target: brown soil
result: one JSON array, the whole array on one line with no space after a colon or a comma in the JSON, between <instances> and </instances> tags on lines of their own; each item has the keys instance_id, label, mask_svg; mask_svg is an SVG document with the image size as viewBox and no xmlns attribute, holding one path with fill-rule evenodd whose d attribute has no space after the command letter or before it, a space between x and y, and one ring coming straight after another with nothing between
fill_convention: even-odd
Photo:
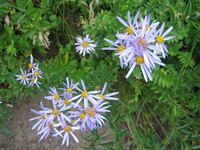
<instances>
[{"instance_id":1,"label":"brown soil","mask_svg":"<svg viewBox=\"0 0 200 150\"><path fill-rule=\"evenodd\" d=\"M76 133L76 134L79 139L80 143L78 144L74 143L71 139L69 147L63 146L61 146L62 139L49 137L45 140L40 142L38 142L39 137L36 135L36 131L32 131L31 129L34 122L29 122L29 119L35 116L35 114L30 111L31 108L37 110L39 105L40 101L43 101L44 105L48 107L49 104L45 104L42 96L39 97L34 99L30 98L25 100L20 100L20 102L11 110L15 116L14 117L14 118L7 122L7 128L9 128L12 132L12 134L2 135L0 135L0 150L82 150L82 146L87 146L89 143L84 140L83 141L84 134L85 135L89 134L86 132L82 133L80 132ZM104 134L109 131L107 126L103 127L105 128L100 129L100 134ZM104 148L100 147L99 146L98 150L104 150ZM109 137L107 138L112 139L110 135Z\"/></svg>"}]
</instances>

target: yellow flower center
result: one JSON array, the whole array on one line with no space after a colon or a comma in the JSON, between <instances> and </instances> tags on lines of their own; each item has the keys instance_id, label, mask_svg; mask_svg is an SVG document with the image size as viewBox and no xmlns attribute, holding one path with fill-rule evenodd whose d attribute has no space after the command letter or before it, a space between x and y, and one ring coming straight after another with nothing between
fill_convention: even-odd
<instances>
[{"instance_id":1,"label":"yellow flower center","mask_svg":"<svg viewBox=\"0 0 200 150\"><path fill-rule=\"evenodd\" d=\"M82 113L78 116L82 119L86 116L84 115L86 114Z\"/></svg>"},{"instance_id":2,"label":"yellow flower center","mask_svg":"<svg viewBox=\"0 0 200 150\"><path fill-rule=\"evenodd\" d=\"M54 98L56 100L60 99L60 97L57 93L56 95L55 93Z\"/></svg>"},{"instance_id":3,"label":"yellow flower center","mask_svg":"<svg viewBox=\"0 0 200 150\"><path fill-rule=\"evenodd\" d=\"M81 97L85 97L89 94L88 93L87 91L83 91L81 95L83 96Z\"/></svg>"},{"instance_id":4,"label":"yellow flower center","mask_svg":"<svg viewBox=\"0 0 200 150\"><path fill-rule=\"evenodd\" d=\"M39 76L41 74L39 72L35 71L34 74L35 76Z\"/></svg>"},{"instance_id":5,"label":"yellow flower center","mask_svg":"<svg viewBox=\"0 0 200 150\"><path fill-rule=\"evenodd\" d=\"M86 48L88 47L89 43L87 41L83 41L82 44L83 47Z\"/></svg>"},{"instance_id":6,"label":"yellow flower center","mask_svg":"<svg viewBox=\"0 0 200 150\"><path fill-rule=\"evenodd\" d=\"M71 103L68 99L65 99L64 101L65 105L69 106Z\"/></svg>"},{"instance_id":7,"label":"yellow flower center","mask_svg":"<svg viewBox=\"0 0 200 150\"><path fill-rule=\"evenodd\" d=\"M44 120L46 119L46 116L44 115L40 117Z\"/></svg>"},{"instance_id":8,"label":"yellow flower center","mask_svg":"<svg viewBox=\"0 0 200 150\"><path fill-rule=\"evenodd\" d=\"M103 99L106 97L102 94L99 94L98 96Z\"/></svg>"},{"instance_id":9,"label":"yellow flower center","mask_svg":"<svg viewBox=\"0 0 200 150\"><path fill-rule=\"evenodd\" d=\"M125 50L127 48L123 45L119 46L116 50L116 52L119 52Z\"/></svg>"},{"instance_id":10,"label":"yellow flower center","mask_svg":"<svg viewBox=\"0 0 200 150\"><path fill-rule=\"evenodd\" d=\"M74 124L76 121L77 120L71 120L71 124Z\"/></svg>"},{"instance_id":11,"label":"yellow flower center","mask_svg":"<svg viewBox=\"0 0 200 150\"><path fill-rule=\"evenodd\" d=\"M24 79L28 76L25 75L22 75L21 78Z\"/></svg>"},{"instance_id":12,"label":"yellow flower center","mask_svg":"<svg viewBox=\"0 0 200 150\"><path fill-rule=\"evenodd\" d=\"M33 66L33 64L29 63L28 66L28 67L30 70Z\"/></svg>"},{"instance_id":13,"label":"yellow flower center","mask_svg":"<svg viewBox=\"0 0 200 150\"><path fill-rule=\"evenodd\" d=\"M87 108L85 111L88 116L93 117L96 113L94 109L92 108Z\"/></svg>"},{"instance_id":14,"label":"yellow flower center","mask_svg":"<svg viewBox=\"0 0 200 150\"><path fill-rule=\"evenodd\" d=\"M82 107L84 107L84 104L82 103L78 104Z\"/></svg>"},{"instance_id":15,"label":"yellow flower center","mask_svg":"<svg viewBox=\"0 0 200 150\"><path fill-rule=\"evenodd\" d=\"M71 127L70 126L66 126L64 129L65 132L70 132L71 131Z\"/></svg>"},{"instance_id":16,"label":"yellow flower center","mask_svg":"<svg viewBox=\"0 0 200 150\"><path fill-rule=\"evenodd\" d=\"M164 37L163 37L159 35L156 37L156 42L159 43L164 43Z\"/></svg>"},{"instance_id":17,"label":"yellow flower center","mask_svg":"<svg viewBox=\"0 0 200 150\"><path fill-rule=\"evenodd\" d=\"M134 31L131 26L128 26L126 30L124 31L127 32L129 34L133 34L134 32Z\"/></svg>"},{"instance_id":18,"label":"yellow flower center","mask_svg":"<svg viewBox=\"0 0 200 150\"><path fill-rule=\"evenodd\" d=\"M136 56L135 60L137 64L143 64L144 62L144 57L140 56Z\"/></svg>"},{"instance_id":19,"label":"yellow flower center","mask_svg":"<svg viewBox=\"0 0 200 150\"><path fill-rule=\"evenodd\" d=\"M147 48L147 44L145 40L142 38L138 38L136 42L137 42L138 46L142 45L144 47L142 48Z\"/></svg>"},{"instance_id":20,"label":"yellow flower center","mask_svg":"<svg viewBox=\"0 0 200 150\"><path fill-rule=\"evenodd\" d=\"M37 80L34 78L32 78L31 81L34 82Z\"/></svg>"},{"instance_id":21,"label":"yellow flower center","mask_svg":"<svg viewBox=\"0 0 200 150\"><path fill-rule=\"evenodd\" d=\"M76 109L77 108L71 108L70 110L74 112Z\"/></svg>"},{"instance_id":22,"label":"yellow flower center","mask_svg":"<svg viewBox=\"0 0 200 150\"><path fill-rule=\"evenodd\" d=\"M60 113L58 109L53 109L52 114L56 116L60 114L58 113Z\"/></svg>"},{"instance_id":23,"label":"yellow flower center","mask_svg":"<svg viewBox=\"0 0 200 150\"><path fill-rule=\"evenodd\" d=\"M74 90L72 88L68 88L66 91L68 93L70 93Z\"/></svg>"},{"instance_id":24,"label":"yellow flower center","mask_svg":"<svg viewBox=\"0 0 200 150\"><path fill-rule=\"evenodd\" d=\"M149 26L146 26L146 32L149 28Z\"/></svg>"}]
</instances>

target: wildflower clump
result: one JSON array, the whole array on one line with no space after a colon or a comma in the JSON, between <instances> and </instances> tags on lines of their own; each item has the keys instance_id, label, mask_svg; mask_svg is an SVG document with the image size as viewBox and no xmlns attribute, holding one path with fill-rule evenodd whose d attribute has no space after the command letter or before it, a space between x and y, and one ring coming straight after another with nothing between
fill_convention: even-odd
<instances>
[{"instance_id":1,"label":"wildflower clump","mask_svg":"<svg viewBox=\"0 0 200 150\"><path fill-rule=\"evenodd\" d=\"M30 57L30 61L27 66L29 68L25 70L19 69L21 70L21 74L20 75L16 75L18 81L20 81L20 83L27 86L31 86L35 85L39 88L41 86L38 86L42 83L39 82L39 78L40 79L44 78L41 76L43 72L39 69L39 64L34 62L33 60L33 56L31 54Z\"/></svg>"},{"instance_id":2,"label":"wildflower clump","mask_svg":"<svg viewBox=\"0 0 200 150\"><path fill-rule=\"evenodd\" d=\"M36 134L41 136L39 140L40 141L47 138L50 134L54 137L58 137L62 138L62 145L66 144L67 146L69 145L70 135L74 139L76 143L80 143L78 139L75 135L75 131L86 131L87 129L92 130L100 128L105 124L106 119L105 114L111 111L108 108L112 107L109 104L108 100L118 100L118 98L114 97L119 92L113 92L105 95L106 91L107 84L106 82L101 90L95 90L91 91L87 89L83 80L81 80L81 88L79 87L79 83L75 83L71 80L70 82L69 78L66 78L66 83L64 83L64 87L56 89L55 87L50 88L49 95L44 97L46 101L51 101L52 105L52 108L48 108L43 106L42 101L40 104L40 110L38 111L32 109L30 110L39 116L30 119L30 121L37 120L37 122L33 125L32 129L37 129L38 133Z\"/></svg>"},{"instance_id":3,"label":"wildflower clump","mask_svg":"<svg viewBox=\"0 0 200 150\"><path fill-rule=\"evenodd\" d=\"M128 22L124 21L122 18L118 17L117 18L125 27L126 28L123 33L118 33L116 34L117 40L115 41L110 40L105 38L105 41L109 43L113 47L105 47L101 49L104 50L111 50L115 51L115 55L119 57L120 61L120 64L121 68L129 67L129 70L126 76L127 79L131 74L137 65L139 65L141 69L143 75L146 82L149 80L153 81L151 74L152 70L155 68L156 64L163 66L165 66L161 59L166 57L168 53L168 49L166 44L165 43L169 40L174 38L176 36L168 36L168 35L171 31L173 27L171 27L165 31L164 32L165 24L165 23L162 24L160 28L158 28L160 23L161 22L155 21L151 22L150 17L150 15L147 15L143 18L138 15L140 15L139 10L133 20L132 18L129 11L128 12Z\"/></svg>"}]
</instances>

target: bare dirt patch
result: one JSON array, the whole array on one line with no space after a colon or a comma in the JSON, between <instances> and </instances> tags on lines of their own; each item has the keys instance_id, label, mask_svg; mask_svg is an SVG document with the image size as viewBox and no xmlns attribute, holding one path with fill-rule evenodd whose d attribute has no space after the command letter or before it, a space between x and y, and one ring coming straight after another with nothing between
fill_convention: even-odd
<instances>
[{"instance_id":1,"label":"bare dirt patch","mask_svg":"<svg viewBox=\"0 0 200 150\"><path fill-rule=\"evenodd\" d=\"M84 135L87 135L87 132L81 133L82 132L77 132L77 137L79 138L80 142L79 144L75 143L71 140L70 142L70 146L68 147L65 146L61 146L62 139L58 138L54 138L50 137L46 140L39 142L38 141L39 137L36 135L36 131L32 131L31 129L34 122L29 122L29 119L35 116L30 110L31 108L36 110L40 109L38 108L40 101L46 102L43 100L43 96L39 96L38 98L28 98L24 100L20 100L20 102L12 109L13 115L14 113L14 118L7 122L7 128L9 128L12 132L12 134L2 135L0 135L0 150L65 150L82 150L82 146L87 146L89 143L84 140L83 139ZM108 127L106 126L99 131L103 134L104 134L108 131ZM44 105L48 107L49 104L44 103ZM102 146L101 149L99 146L98 150L103 150ZM109 138L110 140L110 135Z\"/></svg>"}]
</instances>

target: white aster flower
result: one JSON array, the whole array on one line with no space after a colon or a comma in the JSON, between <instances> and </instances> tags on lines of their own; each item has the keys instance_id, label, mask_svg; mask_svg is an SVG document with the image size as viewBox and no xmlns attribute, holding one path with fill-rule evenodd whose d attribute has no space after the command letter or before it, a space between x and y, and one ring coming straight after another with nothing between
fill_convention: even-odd
<instances>
[{"instance_id":1,"label":"white aster flower","mask_svg":"<svg viewBox=\"0 0 200 150\"><path fill-rule=\"evenodd\" d=\"M67 116L65 112L64 114L65 109L62 107L63 108L59 108L55 103L51 103L53 104L53 109L52 109L45 107L44 113L45 112L47 115L48 113L48 122L58 121L60 123L64 122L62 121L65 120L69 122L71 122L71 121L70 117Z\"/></svg>"},{"instance_id":2,"label":"white aster flower","mask_svg":"<svg viewBox=\"0 0 200 150\"><path fill-rule=\"evenodd\" d=\"M30 86L36 85L39 89L41 87L38 85L42 84L38 81L38 78L34 77L33 76L30 80L29 85Z\"/></svg>"},{"instance_id":3,"label":"white aster flower","mask_svg":"<svg viewBox=\"0 0 200 150\"><path fill-rule=\"evenodd\" d=\"M134 69L137 64L141 66L140 67L142 71L144 78L147 83L148 79L152 81L153 80L151 75L151 71L153 71L149 68L148 67L146 64L143 56L133 56L132 60L130 64L130 69L126 76L127 79L129 76L130 76Z\"/></svg>"},{"instance_id":4,"label":"white aster flower","mask_svg":"<svg viewBox=\"0 0 200 150\"><path fill-rule=\"evenodd\" d=\"M38 63L34 63L33 59L34 61L34 59L32 55L30 55L30 61L28 65L28 69L29 71L35 68L38 68Z\"/></svg>"},{"instance_id":5,"label":"white aster flower","mask_svg":"<svg viewBox=\"0 0 200 150\"><path fill-rule=\"evenodd\" d=\"M76 47L76 51L80 53L78 54L85 56L85 54L89 53L88 54L92 52L93 51L95 51L96 44L93 44L94 41L90 39L88 33L85 38L82 39L79 35L76 39L77 39L77 43L75 43Z\"/></svg>"},{"instance_id":6,"label":"white aster flower","mask_svg":"<svg viewBox=\"0 0 200 150\"><path fill-rule=\"evenodd\" d=\"M163 23L160 29L160 30L157 31L157 36L155 37L156 47L154 47L155 51L157 54L161 53L164 59L167 54L168 50L167 49L167 45L166 47L165 41L175 38L175 36L170 36L166 37L171 31L173 28L174 27L171 27L167 30L164 32L165 23Z\"/></svg>"},{"instance_id":7,"label":"white aster flower","mask_svg":"<svg viewBox=\"0 0 200 150\"><path fill-rule=\"evenodd\" d=\"M104 85L102 91L101 89L101 93L95 96L97 99L100 99L100 101L109 100L118 100L120 99L112 96L114 96L120 93L118 92L114 92L107 94L105 94L106 89L107 85L107 81Z\"/></svg>"},{"instance_id":8,"label":"white aster flower","mask_svg":"<svg viewBox=\"0 0 200 150\"><path fill-rule=\"evenodd\" d=\"M78 93L75 91L79 83L74 84L72 79L70 82L68 76L66 79L66 83L63 82L63 83L65 87L66 88L58 88L62 90L63 90L63 95L61 96L65 96L64 97L69 99L72 98L73 94L74 94Z\"/></svg>"},{"instance_id":9,"label":"white aster flower","mask_svg":"<svg viewBox=\"0 0 200 150\"><path fill-rule=\"evenodd\" d=\"M72 98L71 100L75 100L78 99L74 107L76 108L81 102L82 100L84 101L84 105L87 105L90 101L92 104L96 104L97 102L94 98L94 94L96 94L100 92L98 91L87 91L85 84L83 80L81 80L81 82L83 90L82 90L77 87L77 90L82 93Z\"/></svg>"},{"instance_id":10,"label":"white aster flower","mask_svg":"<svg viewBox=\"0 0 200 150\"><path fill-rule=\"evenodd\" d=\"M137 44L138 46L144 48L141 50L145 50L143 51L150 49L152 49L152 44L154 44L155 40L156 34L155 34L157 26L159 25L159 22L153 22L150 26L147 26L147 19L147 15L144 20L143 20L141 25L141 29L136 30L134 35L127 35L119 33L115 35L118 37L118 38L126 40L133 43L133 44ZM147 27L148 27L148 31L147 28Z\"/></svg>"},{"instance_id":11,"label":"white aster flower","mask_svg":"<svg viewBox=\"0 0 200 150\"><path fill-rule=\"evenodd\" d=\"M75 136L74 131L79 130L80 130L79 126L75 126L67 125L67 124L64 120L61 124L62 130L60 131L56 130L58 129L54 130L57 132L53 135L55 136L59 136L58 135L62 137L63 139L62 144L63 146L66 142L66 146L69 146L70 136L71 135L77 144L78 142L79 144L79 141L77 137ZM64 135L61 134L65 133L64 134Z\"/></svg>"},{"instance_id":12,"label":"white aster flower","mask_svg":"<svg viewBox=\"0 0 200 150\"><path fill-rule=\"evenodd\" d=\"M16 79L19 80L21 84L26 85L29 83L29 78L27 78L31 75L29 74L25 71L24 71L21 69L20 68L21 74L22 75L14 75L18 78Z\"/></svg>"},{"instance_id":13,"label":"white aster flower","mask_svg":"<svg viewBox=\"0 0 200 150\"><path fill-rule=\"evenodd\" d=\"M39 114L39 116L31 118L30 120L29 118L29 121L38 120L36 124L35 122L35 124L32 128L33 131L36 127L38 131L44 128L44 127L48 122L48 118L47 120L48 116L43 110L39 111L38 111L31 109L31 111L37 114L38 116Z\"/></svg>"},{"instance_id":14,"label":"white aster flower","mask_svg":"<svg viewBox=\"0 0 200 150\"><path fill-rule=\"evenodd\" d=\"M62 100L62 99L60 95L57 91L55 87L50 87L51 91L47 92L52 96L45 96L44 98L48 100L53 101L51 102L56 104L61 102Z\"/></svg>"},{"instance_id":15,"label":"white aster flower","mask_svg":"<svg viewBox=\"0 0 200 150\"><path fill-rule=\"evenodd\" d=\"M63 111L68 110L72 110L70 109L74 108L75 104L76 103L72 102L72 100L66 98L61 101L60 102L58 105Z\"/></svg>"},{"instance_id":16,"label":"white aster flower","mask_svg":"<svg viewBox=\"0 0 200 150\"><path fill-rule=\"evenodd\" d=\"M105 47L101 49L104 50L112 50L116 52L116 56L118 53L129 51L131 47L130 46L129 42L128 42L124 40L120 40L120 39L114 42L111 40L105 38L104 40L113 46L114 47ZM125 60L127 59L126 57L128 56L124 55L124 57L120 57L120 64L121 68L122 68L128 64L125 64Z\"/></svg>"},{"instance_id":17,"label":"white aster flower","mask_svg":"<svg viewBox=\"0 0 200 150\"><path fill-rule=\"evenodd\" d=\"M41 135L40 140L39 138L39 142L43 140L43 139L47 139L47 138L50 134L54 134L55 132L55 128L59 127L61 125L53 122L48 122L45 126L45 127L40 130L37 134L37 135Z\"/></svg>"},{"instance_id":18,"label":"white aster flower","mask_svg":"<svg viewBox=\"0 0 200 150\"><path fill-rule=\"evenodd\" d=\"M105 123L104 120L108 120L101 114L107 113L105 112L110 112L110 111L106 109L112 106L106 104L109 102L104 102L102 103L100 102L96 104L92 106L92 107L88 105L84 106L84 110L83 108L82 110L73 112L71 115L74 118L78 118L74 121L74 125L75 124L79 123L80 125L80 129L84 131L86 131L88 127L91 131L92 130L102 127ZM106 105L107 105L108 106L104 106Z\"/></svg>"},{"instance_id":19,"label":"white aster flower","mask_svg":"<svg viewBox=\"0 0 200 150\"><path fill-rule=\"evenodd\" d=\"M33 68L32 76L35 78L42 78L40 79L44 78L41 76L42 72L39 68L35 68L34 70Z\"/></svg>"},{"instance_id":20,"label":"white aster flower","mask_svg":"<svg viewBox=\"0 0 200 150\"><path fill-rule=\"evenodd\" d=\"M85 105L84 107L85 115L83 119L82 127L84 128L86 125L90 130L94 130L94 129L102 127L105 123L104 120L108 120L101 114L108 112L110 112L107 108L111 107L111 105L107 105L108 103L109 102L105 102L101 103L98 103L94 105L93 106L93 107L88 106L90 105ZM108 106L105 106L106 105Z\"/></svg>"},{"instance_id":21,"label":"white aster flower","mask_svg":"<svg viewBox=\"0 0 200 150\"><path fill-rule=\"evenodd\" d=\"M135 31L138 27L138 23L139 11L137 13L133 21L132 20L130 13L130 12L129 10L127 14L128 18L128 23L126 22L121 18L117 16L117 18L126 28L125 33L131 35L135 33Z\"/></svg>"}]
</instances>

